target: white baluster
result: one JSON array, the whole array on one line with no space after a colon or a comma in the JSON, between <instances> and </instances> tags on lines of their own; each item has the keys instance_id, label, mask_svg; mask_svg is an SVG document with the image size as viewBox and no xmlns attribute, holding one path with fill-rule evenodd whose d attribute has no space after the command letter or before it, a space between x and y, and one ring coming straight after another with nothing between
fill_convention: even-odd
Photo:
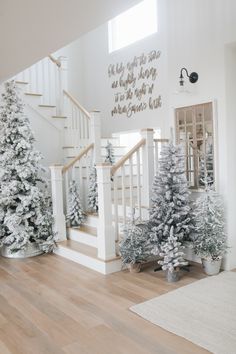
<instances>
[{"instance_id":1,"label":"white baluster","mask_svg":"<svg viewBox=\"0 0 236 354\"><path fill-rule=\"evenodd\" d=\"M121 178L122 182L121 180L122 196L122 201L123 217L123 222L125 225L126 221L126 208L125 191L125 166L124 164L121 168Z\"/></svg>"},{"instance_id":2,"label":"white baluster","mask_svg":"<svg viewBox=\"0 0 236 354\"><path fill-rule=\"evenodd\" d=\"M96 166L97 170L98 196L99 220L97 241L98 239L98 257L104 260L112 259L116 256L115 243L115 233L112 224L112 206L111 183L111 165L106 165L104 164Z\"/></svg>"},{"instance_id":3,"label":"white baluster","mask_svg":"<svg viewBox=\"0 0 236 354\"><path fill-rule=\"evenodd\" d=\"M141 180L140 175L141 177L140 164L140 150L137 150L136 154L137 164L137 202L138 206L139 218L142 219L141 202Z\"/></svg>"},{"instance_id":4,"label":"white baluster","mask_svg":"<svg viewBox=\"0 0 236 354\"><path fill-rule=\"evenodd\" d=\"M53 209L54 225L54 229L57 234L58 241L64 241L66 238L66 224L64 212L63 207L63 191L62 174L62 170L63 166L52 166L50 167L51 173L51 178L52 200Z\"/></svg>"},{"instance_id":5,"label":"white baluster","mask_svg":"<svg viewBox=\"0 0 236 354\"><path fill-rule=\"evenodd\" d=\"M148 208L150 208L151 204L152 187L154 175L154 162L153 164L154 158L153 137L153 129L143 129L141 132L143 138L145 138L146 142L143 148L143 156L142 160L143 168L143 178L142 195L142 199L144 203L144 205Z\"/></svg>"},{"instance_id":6,"label":"white baluster","mask_svg":"<svg viewBox=\"0 0 236 354\"><path fill-rule=\"evenodd\" d=\"M118 178L116 174L113 176L113 180L114 198L114 203L113 201L114 209L115 227L115 238L117 242L119 239L119 226L118 209Z\"/></svg>"},{"instance_id":7,"label":"white baluster","mask_svg":"<svg viewBox=\"0 0 236 354\"><path fill-rule=\"evenodd\" d=\"M133 200L134 196L133 185L133 158L132 155L129 159L129 166L130 174L129 178L130 182L129 180L130 184L129 186L130 192L130 208L132 212L133 208Z\"/></svg>"},{"instance_id":8,"label":"white baluster","mask_svg":"<svg viewBox=\"0 0 236 354\"><path fill-rule=\"evenodd\" d=\"M94 162L95 164L99 164L101 161L101 123L100 112L98 111L94 111L90 113L91 119L91 126L90 124L91 130L91 134L90 139L91 143L94 143Z\"/></svg>"}]
</instances>

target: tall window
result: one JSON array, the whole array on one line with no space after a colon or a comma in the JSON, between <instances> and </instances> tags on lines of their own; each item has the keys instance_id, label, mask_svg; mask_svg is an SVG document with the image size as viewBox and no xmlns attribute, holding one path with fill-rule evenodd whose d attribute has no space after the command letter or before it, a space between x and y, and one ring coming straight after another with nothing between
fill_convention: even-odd
<instances>
[{"instance_id":1,"label":"tall window","mask_svg":"<svg viewBox=\"0 0 236 354\"><path fill-rule=\"evenodd\" d=\"M186 160L186 174L190 189L191 188L197 189L205 187L203 181L207 178L214 183L215 176L214 172L215 168L214 163L214 151L213 126L212 103L206 103L193 106L179 108L175 110L176 118L176 142L179 144L183 144L185 148Z\"/></svg>"},{"instance_id":2,"label":"tall window","mask_svg":"<svg viewBox=\"0 0 236 354\"><path fill-rule=\"evenodd\" d=\"M117 50L129 45L154 33L157 32L157 0L145 0L140 3L114 18L108 23L109 45L109 53Z\"/></svg>"}]
</instances>

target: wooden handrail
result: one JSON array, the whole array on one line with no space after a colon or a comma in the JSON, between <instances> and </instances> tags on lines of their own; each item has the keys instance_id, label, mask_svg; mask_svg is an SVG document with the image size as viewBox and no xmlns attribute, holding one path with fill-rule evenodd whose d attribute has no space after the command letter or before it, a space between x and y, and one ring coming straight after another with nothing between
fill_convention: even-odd
<instances>
[{"instance_id":1,"label":"wooden handrail","mask_svg":"<svg viewBox=\"0 0 236 354\"><path fill-rule=\"evenodd\" d=\"M117 162L111 169L111 175L114 175L117 170L133 155L136 151L146 143L146 139L144 138L143 138L125 155L118 161Z\"/></svg>"},{"instance_id":2,"label":"wooden handrail","mask_svg":"<svg viewBox=\"0 0 236 354\"><path fill-rule=\"evenodd\" d=\"M169 142L169 139L154 139L154 142L161 142L159 143Z\"/></svg>"},{"instance_id":3,"label":"wooden handrail","mask_svg":"<svg viewBox=\"0 0 236 354\"><path fill-rule=\"evenodd\" d=\"M63 93L78 107L85 115L89 120L91 117L89 112L79 103L77 99L73 97L70 93L65 90L63 90Z\"/></svg>"},{"instance_id":4,"label":"wooden handrail","mask_svg":"<svg viewBox=\"0 0 236 354\"><path fill-rule=\"evenodd\" d=\"M63 175L65 173L78 161L92 149L93 149L94 145L93 143L89 145L81 151L77 157L76 157L69 163L63 167L62 171Z\"/></svg>"},{"instance_id":5,"label":"wooden handrail","mask_svg":"<svg viewBox=\"0 0 236 354\"><path fill-rule=\"evenodd\" d=\"M60 68L61 66L61 62L52 55L50 55L52 54L48 55L48 58L55 64Z\"/></svg>"}]
</instances>

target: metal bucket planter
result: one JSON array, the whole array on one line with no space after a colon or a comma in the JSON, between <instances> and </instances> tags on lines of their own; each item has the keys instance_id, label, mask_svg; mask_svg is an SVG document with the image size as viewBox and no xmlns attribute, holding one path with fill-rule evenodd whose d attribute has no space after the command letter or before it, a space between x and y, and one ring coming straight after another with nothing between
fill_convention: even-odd
<instances>
[{"instance_id":1,"label":"metal bucket planter","mask_svg":"<svg viewBox=\"0 0 236 354\"><path fill-rule=\"evenodd\" d=\"M206 274L209 275L217 275L219 273L222 261L222 259L214 260L209 260L202 258L202 262L203 268Z\"/></svg>"},{"instance_id":2,"label":"metal bucket planter","mask_svg":"<svg viewBox=\"0 0 236 354\"><path fill-rule=\"evenodd\" d=\"M133 263L131 264L132 263L128 264L128 268L131 274L132 273L139 273L141 270L141 263Z\"/></svg>"},{"instance_id":3,"label":"metal bucket planter","mask_svg":"<svg viewBox=\"0 0 236 354\"><path fill-rule=\"evenodd\" d=\"M25 248L16 252L14 252L12 253L7 246L3 245L1 249L1 254L3 257L10 258L14 258L19 259L37 256L42 254L44 253L39 247L36 243L28 243Z\"/></svg>"},{"instance_id":4,"label":"metal bucket planter","mask_svg":"<svg viewBox=\"0 0 236 354\"><path fill-rule=\"evenodd\" d=\"M175 269L177 270L171 271L167 270L166 275L167 280L170 284L171 283L179 281L180 276L179 275L179 269Z\"/></svg>"}]
</instances>

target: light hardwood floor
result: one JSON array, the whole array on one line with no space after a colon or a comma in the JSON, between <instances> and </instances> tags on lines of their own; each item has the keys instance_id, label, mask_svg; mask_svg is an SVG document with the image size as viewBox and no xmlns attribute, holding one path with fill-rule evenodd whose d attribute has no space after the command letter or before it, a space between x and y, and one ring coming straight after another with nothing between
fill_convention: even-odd
<instances>
[{"instance_id":1,"label":"light hardwood floor","mask_svg":"<svg viewBox=\"0 0 236 354\"><path fill-rule=\"evenodd\" d=\"M204 277L201 268L195 264L189 274L185 273L180 281L175 284L167 284L162 272L153 273L153 266L147 268L139 274L131 274L125 271L106 276L102 275L55 255L46 255L25 260L11 260L0 258L0 354L145 354L149 353L164 354L204 354L209 352L197 346L146 321L129 311L130 306L147 300Z\"/></svg>"}]
</instances>

